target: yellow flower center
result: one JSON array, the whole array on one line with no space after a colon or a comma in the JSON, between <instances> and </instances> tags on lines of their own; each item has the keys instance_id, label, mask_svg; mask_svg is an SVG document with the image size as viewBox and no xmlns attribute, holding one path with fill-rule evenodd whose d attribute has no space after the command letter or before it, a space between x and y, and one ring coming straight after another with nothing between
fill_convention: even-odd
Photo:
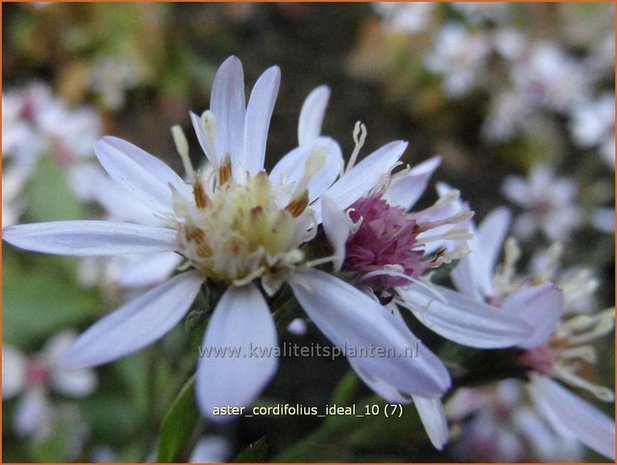
<instances>
[{"instance_id":1,"label":"yellow flower center","mask_svg":"<svg viewBox=\"0 0 617 465\"><path fill-rule=\"evenodd\" d=\"M237 285L242 285L264 275L280 275L302 261L303 254L299 246L313 237L311 210L307 209L308 199L306 191L296 195L283 207L276 202L281 196L275 194L267 173L263 171L249 177L243 182L236 181L232 175L231 165L228 161L218 169L214 181L197 175L194 182L193 199L184 199L174 192L175 213L178 220L178 252L188 259L191 265L200 272L211 279Z\"/></svg>"}]
</instances>

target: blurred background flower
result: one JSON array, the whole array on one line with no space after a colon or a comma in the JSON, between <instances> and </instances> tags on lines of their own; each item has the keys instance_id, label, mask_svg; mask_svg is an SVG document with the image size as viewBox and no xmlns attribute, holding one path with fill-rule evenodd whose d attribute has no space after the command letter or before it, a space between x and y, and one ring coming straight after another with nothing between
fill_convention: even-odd
<instances>
[{"instance_id":1,"label":"blurred background flower","mask_svg":"<svg viewBox=\"0 0 617 465\"><path fill-rule=\"evenodd\" d=\"M521 265L537 283L552 279L565 290L568 312L595 312L614 304L614 6L609 3L424 3L407 4L101 3L3 4L3 224L84 218L142 222L126 196L114 196L93 160L92 142L105 134L126 138L182 172L168 128L175 123L190 129L189 110L200 112L208 107L214 71L232 53L242 60L249 83L270 65L280 65L283 77L267 145L268 171L296 140L299 110L306 94L321 83L331 86L332 95L323 130L339 142L346 156L355 148L351 130L360 118L368 130L364 155L392 140L410 140L402 161L414 166L439 154L442 162L435 176L457 188L480 220L500 204L512 207ZM76 391L58 388L43 348L64 327L85 328L111 310L164 279L175 264L173 256L141 263L94 259L80 260L24 254L8 247L3 250L3 461L143 461L157 449L161 422L193 365L186 334L194 334L190 319L150 349L85 375L99 381ZM308 461L601 460L601 456L563 440L533 409L518 380L511 380L459 392L447 402L451 443L440 453L432 448L414 408L405 408L402 419L292 416L246 418L223 427L201 422L190 447L178 456L184 460L226 459ZM323 406L328 403L371 405L379 402L349 371L344 359L282 358L277 377L259 401L261 406L285 403ZM585 366L584 377L597 385L613 385L614 352L608 338L594 340L598 366ZM452 346L410 318L406 322L424 342L446 359L456 355ZM328 344L311 322L281 337L281 342ZM202 160L197 139L189 139L194 167ZM438 198L431 186L417 208L426 208ZM470 409L455 408L461 396L470 398ZM198 302L193 312L201 313L208 302Z\"/></svg>"}]
</instances>

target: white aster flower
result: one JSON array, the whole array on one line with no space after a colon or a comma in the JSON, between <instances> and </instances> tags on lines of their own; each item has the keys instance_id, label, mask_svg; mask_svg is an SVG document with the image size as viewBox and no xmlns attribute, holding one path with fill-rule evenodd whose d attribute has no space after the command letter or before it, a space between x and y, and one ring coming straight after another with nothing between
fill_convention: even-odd
<instances>
[{"instance_id":1,"label":"white aster flower","mask_svg":"<svg viewBox=\"0 0 617 465\"><path fill-rule=\"evenodd\" d=\"M483 82L483 72L490 49L489 37L481 32L470 32L465 27L455 23L447 23L440 31L432 48L426 56L425 61L429 70L443 76L443 85L445 93L452 98L461 97Z\"/></svg>"},{"instance_id":2,"label":"white aster flower","mask_svg":"<svg viewBox=\"0 0 617 465\"><path fill-rule=\"evenodd\" d=\"M50 435L55 409L48 398L48 391L52 390L62 395L73 398L81 398L89 395L96 389L97 379L93 369L78 369L74 370L66 369L59 363L62 356L76 340L77 336L73 331L64 331L52 337L46 344L40 353L32 356L27 356L11 345L3 344L2 349L2 399L9 399L20 395L13 420L13 427L16 433L22 436L30 436L36 439L42 439Z\"/></svg>"},{"instance_id":3,"label":"white aster flower","mask_svg":"<svg viewBox=\"0 0 617 465\"><path fill-rule=\"evenodd\" d=\"M559 243L554 243L546 249L535 252L531 258L529 268L529 276L522 279L537 283L541 283L549 281L553 282L562 290L564 297L564 312L568 314L590 313L596 306L595 293L600 284L593 269L583 266L574 266L564 269L560 266L564 247Z\"/></svg>"},{"instance_id":4,"label":"white aster flower","mask_svg":"<svg viewBox=\"0 0 617 465\"><path fill-rule=\"evenodd\" d=\"M134 63L129 60L112 57L99 57L96 62L90 78L90 88L99 94L105 107L114 110L121 108L125 101L125 95L128 90L135 87L140 83L141 77L139 72Z\"/></svg>"},{"instance_id":5,"label":"white aster flower","mask_svg":"<svg viewBox=\"0 0 617 465\"><path fill-rule=\"evenodd\" d=\"M606 93L595 100L586 102L576 107L572 113L572 119L570 129L576 143L582 147L589 147L598 146L603 159L613 170L615 162L615 138L614 134L615 114L615 100L614 93Z\"/></svg>"},{"instance_id":6,"label":"white aster flower","mask_svg":"<svg viewBox=\"0 0 617 465\"><path fill-rule=\"evenodd\" d=\"M430 26L432 13L435 9L436 5L430 2L411 2L407 3L401 2L382 2L373 4L374 10L383 17L386 28L394 32L403 32L413 34L423 32Z\"/></svg>"},{"instance_id":7,"label":"white aster flower","mask_svg":"<svg viewBox=\"0 0 617 465\"><path fill-rule=\"evenodd\" d=\"M583 63L566 53L558 44L547 41L533 42L524 54L511 67L511 80L520 95L532 104L545 106L558 112L569 113L588 98L591 82L590 78Z\"/></svg>"},{"instance_id":8,"label":"white aster flower","mask_svg":"<svg viewBox=\"0 0 617 465\"><path fill-rule=\"evenodd\" d=\"M523 239L530 238L536 231L540 230L552 241L566 242L573 230L582 226L584 216L582 210L575 203L577 192L577 187L574 181L564 177L556 178L551 168L547 165L537 164L532 167L526 179L520 176L508 176L503 182L502 191L508 199L525 210L516 220L514 230L517 236Z\"/></svg>"},{"instance_id":9,"label":"white aster flower","mask_svg":"<svg viewBox=\"0 0 617 465\"><path fill-rule=\"evenodd\" d=\"M494 2L484 2L480 3L474 2L453 2L448 5L464 16L464 19L474 25L478 25L484 22L490 21L496 23L502 23L507 21L510 17L512 6L506 3Z\"/></svg>"},{"instance_id":10,"label":"white aster flower","mask_svg":"<svg viewBox=\"0 0 617 465\"><path fill-rule=\"evenodd\" d=\"M66 174L68 184L76 195L83 199L87 198L83 190L81 169L93 159L92 144L100 135L101 125L100 117L96 111L88 107L70 108L62 101L53 95L49 87L41 83L34 82L21 89L9 89L2 95L2 123L3 191L3 225L13 224L27 205L23 197L23 190L33 172L40 157L47 155L53 158Z\"/></svg>"},{"instance_id":11,"label":"white aster flower","mask_svg":"<svg viewBox=\"0 0 617 465\"><path fill-rule=\"evenodd\" d=\"M136 351L159 339L180 321L207 280L226 288L210 319L204 339L203 347L240 348L245 357L201 357L197 374L197 399L203 413L213 420L223 421L230 418L213 415L215 406L243 406L250 404L272 377L278 364L274 356L249 357L250 347L272 348L278 344L274 321L258 283L271 296L287 281L298 302L323 333L339 347L387 347L395 356L386 358L350 358L353 368L404 393L434 398L440 396L449 386L449 376L443 364L407 330L395 326L387 309L350 285L329 274L311 267L319 262L306 262L302 245L313 238L320 216L320 196L326 191L345 194L337 197L343 209L358 199L400 158L407 144L395 141L374 152L333 184L344 164L338 145L331 138L319 137L328 90L322 87L312 93L303 106L299 124L299 147L284 156L269 175L263 169L269 123L279 86L280 71L272 66L257 81L245 106L242 64L233 56L222 64L214 79L210 110L190 117L212 170L196 173L189 162L187 142L179 130L173 133L187 173L188 184L157 158L122 140L108 136L95 144L95 153L110 176L142 204L142 210L164 221L165 227L101 221L56 222L14 226L4 229L4 239L18 247L48 253L84 256L101 256L174 252L184 257L187 269L96 323L82 335L62 360L66 366L81 367L100 365ZM401 357L409 347L419 347L419 356L413 359Z\"/></svg>"},{"instance_id":12,"label":"white aster flower","mask_svg":"<svg viewBox=\"0 0 617 465\"><path fill-rule=\"evenodd\" d=\"M529 323L533 328L532 336L516 345L521 349L520 363L533 371L529 375L528 390L537 410L556 432L567 438L574 438L607 457L613 457L614 422L590 404L555 382L551 377L592 393L601 400L612 401L614 397L609 389L591 383L577 373L581 362L593 363L596 359L595 350L587 343L611 332L614 326L613 309L594 314L583 314L567 320L561 320L564 313L564 292L550 282L540 283L518 278L513 269L521 253L513 239L506 242L504 263L495 275L494 268L509 225L509 212L504 209L499 209L488 215L470 242L471 253L460 262L451 275L457 288L475 302L492 304Z\"/></svg>"},{"instance_id":13,"label":"white aster flower","mask_svg":"<svg viewBox=\"0 0 617 465\"><path fill-rule=\"evenodd\" d=\"M459 389L446 404L445 408L448 418L460 425L461 431L453 445L452 451L461 460L503 462L538 461L545 462L581 460L583 449L580 444L554 432L546 422L535 410L525 395L524 384L517 380L508 379L487 387Z\"/></svg>"}]
</instances>

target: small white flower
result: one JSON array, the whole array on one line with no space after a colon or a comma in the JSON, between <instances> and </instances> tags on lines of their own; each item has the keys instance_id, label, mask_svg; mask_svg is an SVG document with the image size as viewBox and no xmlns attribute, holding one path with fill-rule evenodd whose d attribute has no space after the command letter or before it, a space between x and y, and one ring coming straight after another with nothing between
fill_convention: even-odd
<instances>
[{"instance_id":1,"label":"small white flower","mask_svg":"<svg viewBox=\"0 0 617 465\"><path fill-rule=\"evenodd\" d=\"M425 61L428 69L443 76L443 86L447 95L451 97L460 97L482 83L484 66L490 50L490 43L487 36L480 32L470 32L465 27L455 23L449 23L441 28L432 49L426 54Z\"/></svg>"},{"instance_id":2,"label":"small white flower","mask_svg":"<svg viewBox=\"0 0 617 465\"><path fill-rule=\"evenodd\" d=\"M454 454L462 460L506 462L533 461L566 461L579 460L582 456L582 448L580 444L555 433L541 416L533 409L525 395L523 383L517 380L509 379L488 387L459 389L446 404L445 408L448 418L459 423L463 431L453 445Z\"/></svg>"},{"instance_id":3,"label":"small white flower","mask_svg":"<svg viewBox=\"0 0 617 465\"><path fill-rule=\"evenodd\" d=\"M3 226L15 223L27 205L23 196L23 191L41 156L50 155L66 173L68 183L78 197L86 198L80 182L81 177L78 173L93 155L92 144L100 135L100 117L93 109L85 107L71 108L54 96L47 85L35 82L21 89L9 89L2 95L2 122L3 192Z\"/></svg>"},{"instance_id":4,"label":"small white flower","mask_svg":"<svg viewBox=\"0 0 617 465\"><path fill-rule=\"evenodd\" d=\"M603 159L614 169L615 145L614 129L615 117L615 100L614 93L605 93L596 100L588 101L576 107L572 114L572 119L570 128L575 142L582 147L589 147L598 146Z\"/></svg>"},{"instance_id":5,"label":"small white flower","mask_svg":"<svg viewBox=\"0 0 617 465\"><path fill-rule=\"evenodd\" d=\"M94 371L87 369L68 370L62 367L59 362L62 356L76 340L76 334L71 331L63 331L50 339L39 354L27 357L15 348L7 344L3 344L2 351L2 389L3 399L9 399L21 395L17 405L13 425L16 432L23 436L31 436L40 440L49 434L54 414L54 408L50 402L47 393L50 389L67 397L78 398L90 395L96 389L97 381Z\"/></svg>"},{"instance_id":6,"label":"small white flower","mask_svg":"<svg viewBox=\"0 0 617 465\"><path fill-rule=\"evenodd\" d=\"M210 435L200 438L194 448L189 460L192 463L219 463L226 462L231 456L232 450L229 441L223 436Z\"/></svg>"},{"instance_id":7,"label":"small white flower","mask_svg":"<svg viewBox=\"0 0 617 465\"><path fill-rule=\"evenodd\" d=\"M508 176L503 182L502 191L508 199L525 210L517 219L514 227L516 235L523 239L530 238L536 231L540 230L552 241L566 242L572 231L582 226L584 217L582 210L576 204L577 187L574 181L564 177L556 178L551 168L547 165L537 164L532 167L526 179L520 176Z\"/></svg>"},{"instance_id":8,"label":"small white flower","mask_svg":"<svg viewBox=\"0 0 617 465\"><path fill-rule=\"evenodd\" d=\"M518 93L532 105L541 105L562 113L567 114L587 99L592 81L583 63L566 53L558 44L547 41L539 41L531 44L524 55L511 66L511 80Z\"/></svg>"},{"instance_id":9,"label":"small white flower","mask_svg":"<svg viewBox=\"0 0 617 465\"><path fill-rule=\"evenodd\" d=\"M375 11L383 17L386 28L394 32L403 32L413 34L425 31L430 25L431 16L436 6L433 2L422 2L402 3L396 2L381 2L373 4Z\"/></svg>"},{"instance_id":10,"label":"small white flower","mask_svg":"<svg viewBox=\"0 0 617 465\"><path fill-rule=\"evenodd\" d=\"M100 94L104 106L110 109L115 110L119 108L124 104L126 91L137 86L140 82L141 77L139 71L131 61L110 57L101 57L96 62L90 78L91 82L90 85L91 89Z\"/></svg>"}]
</instances>

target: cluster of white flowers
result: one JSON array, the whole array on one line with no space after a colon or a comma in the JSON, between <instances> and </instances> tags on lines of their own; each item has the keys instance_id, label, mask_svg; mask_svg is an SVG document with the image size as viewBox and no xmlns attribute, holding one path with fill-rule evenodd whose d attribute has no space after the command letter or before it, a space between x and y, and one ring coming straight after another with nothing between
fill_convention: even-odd
<instances>
[{"instance_id":1,"label":"cluster of white flowers","mask_svg":"<svg viewBox=\"0 0 617 465\"><path fill-rule=\"evenodd\" d=\"M537 37L513 25L516 5L502 4L453 3L446 5L461 16L443 13L444 4L420 3L375 3L375 11L382 16L385 28L391 31L413 35L434 31L430 46L425 51L424 62L428 69L441 77L445 96L458 99L480 88L489 94L488 111L482 133L488 142L503 142L511 140L530 127L548 111L564 116L570 121L570 130L573 141L583 147L596 148L610 166L614 166L614 93L601 91L601 84L612 76L613 52L613 31L585 43L585 53L572 53L557 39Z\"/></svg>"},{"instance_id":2,"label":"cluster of white flowers","mask_svg":"<svg viewBox=\"0 0 617 465\"><path fill-rule=\"evenodd\" d=\"M438 200L426 209L413 209L441 161L439 157L396 171L408 143L392 141L357 161L367 130L359 123L354 132L355 148L346 164L337 141L322 135L322 124L331 91L322 85L308 95L299 114L297 146L283 156L269 173L264 170L267 136L280 82L279 67L268 68L256 81L247 103L245 99L243 66L235 56L223 62L214 79L209 110L189 116L206 159L198 170L191 164L187 140L178 126L171 130L187 176L181 177L157 158L121 139L104 136L93 147L107 177L100 179L99 199L115 213L113 221L73 221L15 225L4 228L3 239L16 247L45 253L78 256L135 256L133 281L143 285L164 281L89 327L62 356L60 366L77 370L104 364L134 352L160 339L182 320L201 291L213 285L223 293L210 314L202 347L239 348L246 356L203 356L197 361L196 394L201 413L214 422L230 421L234 417L216 415L220 406L244 407L255 401L277 371L276 356L250 357L251 347L275 348L278 342L272 298L285 286L311 322L335 345L343 349L384 348L390 356L377 358L346 354L351 367L372 390L387 401L415 405L432 443L440 450L449 439L448 421L440 400L451 387L452 378L444 362L413 334L402 316L408 311L431 331L455 343L480 349L511 348L528 374L530 394L557 434L574 436L602 454L612 457L614 423L552 380L550 376L609 400L609 390L597 388L578 375L568 361L575 357L590 359L569 348L551 353L553 337L575 346L587 337L601 335L612 328L612 314L584 322L560 322L564 312L565 291L552 281L520 282L512 279L513 253L506 253L506 263L496 277L492 275L508 225L509 213L502 209L492 214L475 230L471 210L458 191L440 183L437 187ZM450 275L456 290L430 282L431 271L460 260ZM406 356L410 347L416 348L417 357ZM570 405L555 412L555 402ZM566 422L578 416L578 425Z\"/></svg>"},{"instance_id":3,"label":"cluster of white flowers","mask_svg":"<svg viewBox=\"0 0 617 465\"><path fill-rule=\"evenodd\" d=\"M92 144L100 137L102 128L99 114L92 108L86 107L72 108L55 96L47 85L42 83L33 83L23 88L4 92L2 96L3 215L3 225L14 224L26 207L23 200L23 190L35 169L41 156L50 156L66 173L67 181L75 193L82 198L87 196L87 183L83 182L83 169L93 161Z\"/></svg>"},{"instance_id":4,"label":"cluster of white flowers","mask_svg":"<svg viewBox=\"0 0 617 465\"><path fill-rule=\"evenodd\" d=\"M69 398L81 398L91 394L96 390L97 378L93 369L68 370L59 364L60 359L77 338L77 334L69 329L53 336L38 354L26 355L10 344L2 344L2 398L7 399L19 396L13 420L13 430L21 436L30 436L38 440L44 440L51 435L55 419L63 415L63 409L53 404L49 399L50 390Z\"/></svg>"}]
</instances>

